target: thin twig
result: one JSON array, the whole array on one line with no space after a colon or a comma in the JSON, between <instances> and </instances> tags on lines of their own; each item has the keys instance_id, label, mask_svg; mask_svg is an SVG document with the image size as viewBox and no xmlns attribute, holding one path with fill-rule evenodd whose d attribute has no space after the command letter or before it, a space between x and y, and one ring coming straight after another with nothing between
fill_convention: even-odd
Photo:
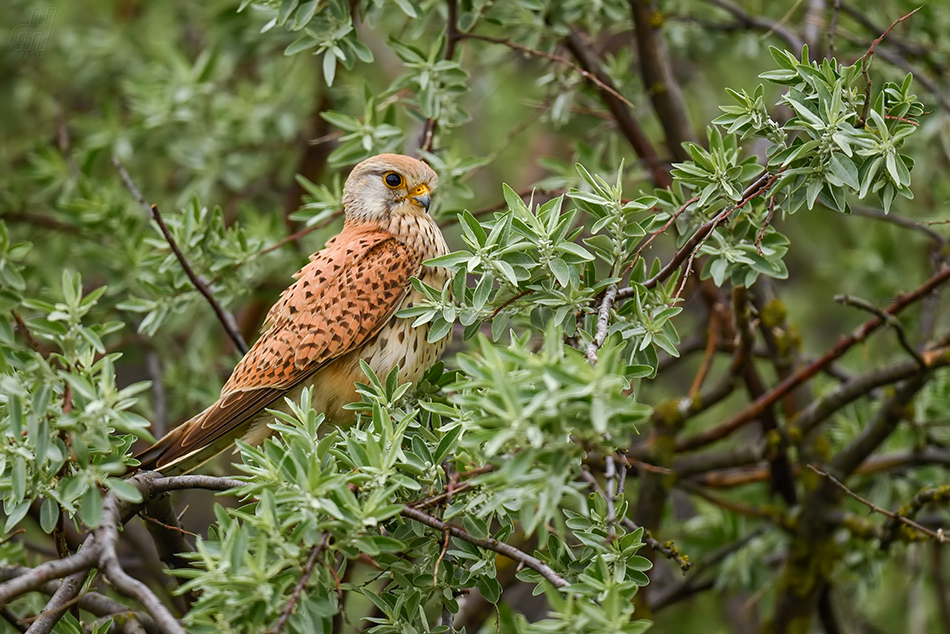
<instances>
[{"instance_id":1,"label":"thin twig","mask_svg":"<svg viewBox=\"0 0 950 634\"><path fill-rule=\"evenodd\" d=\"M73 605L78 602L78 598L89 572L88 568L72 574L64 579L62 583L27 630L27 634L49 634L60 620L65 612Z\"/></svg>"},{"instance_id":2,"label":"thin twig","mask_svg":"<svg viewBox=\"0 0 950 634\"><path fill-rule=\"evenodd\" d=\"M6 604L25 593L36 590L45 583L52 580L65 577L83 570L87 570L94 565L98 558L99 548L92 538L87 538L82 548L75 554L64 559L52 560L44 563L34 568L27 573L0 584L0 605Z\"/></svg>"},{"instance_id":3,"label":"thin twig","mask_svg":"<svg viewBox=\"0 0 950 634\"><path fill-rule=\"evenodd\" d=\"M881 210L857 205L851 205L851 210L853 215L865 217L893 224L902 227L921 232L938 245L944 245L946 242L942 236L927 226L932 223L927 222L919 223L909 219L897 215L887 214Z\"/></svg>"},{"instance_id":4,"label":"thin twig","mask_svg":"<svg viewBox=\"0 0 950 634\"><path fill-rule=\"evenodd\" d=\"M643 542L653 550L678 564L684 574L693 566L688 556L681 553L672 540L661 542L646 528L638 526L633 520L623 516L621 522L631 533L643 528ZM606 498L606 493L591 472L584 468L581 472L582 478L590 484L592 488Z\"/></svg>"},{"instance_id":5,"label":"thin twig","mask_svg":"<svg viewBox=\"0 0 950 634\"><path fill-rule=\"evenodd\" d=\"M303 570L300 578L295 586L287 603L274 627L267 631L267 634L279 634L287 622L315 569L319 556L325 548L328 542L329 534L325 533L320 543L315 545L311 548L310 555Z\"/></svg>"},{"instance_id":6,"label":"thin twig","mask_svg":"<svg viewBox=\"0 0 950 634\"><path fill-rule=\"evenodd\" d=\"M859 123L863 126L867 121L867 119L871 105L871 97L872 83L868 71L871 57L874 53L876 48L897 24L906 20L923 7L919 7L894 21L878 38L874 40L864 55L861 59L861 73L864 78L866 83L863 108L861 118Z\"/></svg>"},{"instance_id":7,"label":"thin twig","mask_svg":"<svg viewBox=\"0 0 950 634\"><path fill-rule=\"evenodd\" d=\"M724 0L707 0L712 4L724 10L734 16L743 25L765 31L767 35L773 34L784 40L790 49L797 52L802 50L804 42L799 36L779 23L774 22L766 18L749 14L737 6Z\"/></svg>"},{"instance_id":8,"label":"thin twig","mask_svg":"<svg viewBox=\"0 0 950 634\"><path fill-rule=\"evenodd\" d=\"M560 576L545 563L530 555L501 541L491 538L484 539L473 536L461 527L445 522L431 515L412 507L407 506L400 512L403 516L426 525L441 532L448 531L454 536L474 545L503 555L537 572L545 579L557 587L565 587L570 583Z\"/></svg>"},{"instance_id":9,"label":"thin twig","mask_svg":"<svg viewBox=\"0 0 950 634\"><path fill-rule=\"evenodd\" d=\"M438 557L436 560L433 573L432 587L436 587L438 579L438 572L441 563L446 554L451 534L447 529L444 533L444 538L442 548Z\"/></svg>"},{"instance_id":10,"label":"thin twig","mask_svg":"<svg viewBox=\"0 0 950 634\"><path fill-rule=\"evenodd\" d=\"M900 344L905 350L918 364L922 370L928 369L928 364L921 355L908 340L906 332L903 325L897 317L887 313L879 307L872 304L866 300L848 295L839 294L834 297L834 300L839 303L861 309L876 315L895 331Z\"/></svg>"},{"instance_id":11,"label":"thin twig","mask_svg":"<svg viewBox=\"0 0 950 634\"><path fill-rule=\"evenodd\" d=\"M535 49L517 43L510 40L469 33L462 33L460 39L474 39L502 45L514 50L522 52L530 56L546 59L570 68L594 84L600 89L608 93L632 109L634 105L613 87L602 80L593 73L572 62L568 59L558 55Z\"/></svg>"},{"instance_id":12,"label":"thin twig","mask_svg":"<svg viewBox=\"0 0 950 634\"><path fill-rule=\"evenodd\" d=\"M943 543L949 541L950 533L946 532L941 528L936 531L931 530L904 516L893 512L876 505L853 491L830 473L820 470L814 464L809 464L808 467L817 474L828 479L845 493L863 504L875 512L885 515L893 520L904 524L911 528L929 536L938 542Z\"/></svg>"},{"instance_id":13,"label":"thin twig","mask_svg":"<svg viewBox=\"0 0 950 634\"><path fill-rule=\"evenodd\" d=\"M680 215L685 212L688 207L699 200L700 196L696 196L686 201L668 220L661 228L655 231L641 244L637 248L631 261L624 270L625 275L634 266L642 252L652 243L657 236L665 232Z\"/></svg>"},{"instance_id":14,"label":"thin twig","mask_svg":"<svg viewBox=\"0 0 950 634\"><path fill-rule=\"evenodd\" d=\"M313 232L322 229L331 224L345 213L341 210L335 212L330 216L322 221L311 226L307 227L287 236L271 246L261 250L255 257L261 256L276 250L290 243L296 242L300 238ZM244 264L246 260L238 264Z\"/></svg>"},{"instance_id":15,"label":"thin twig","mask_svg":"<svg viewBox=\"0 0 950 634\"><path fill-rule=\"evenodd\" d=\"M592 82L599 87L604 104L608 109L618 129L640 158L642 163L650 170L654 184L661 188L667 188L673 183L669 168L669 164L661 160L651 140L631 113L632 109L628 101L619 97L608 74L603 70L599 59L576 29L572 28L564 41L568 49L583 69L593 77Z\"/></svg>"},{"instance_id":16,"label":"thin twig","mask_svg":"<svg viewBox=\"0 0 950 634\"><path fill-rule=\"evenodd\" d=\"M149 205L117 157L113 157L113 163L126 187L134 197L142 206L159 227L168 244L191 282L212 308L226 332L242 355L247 353L248 348L231 313L223 309L215 298L205 282L196 274L166 225L157 205Z\"/></svg>"}]
</instances>

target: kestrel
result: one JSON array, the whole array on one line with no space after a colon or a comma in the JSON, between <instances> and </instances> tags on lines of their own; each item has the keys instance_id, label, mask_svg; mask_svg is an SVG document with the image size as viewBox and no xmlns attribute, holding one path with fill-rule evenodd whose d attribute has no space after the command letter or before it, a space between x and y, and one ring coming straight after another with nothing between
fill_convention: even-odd
<instances>
[{"instance_id":1,"label":"kestrel","mask_svg":"<svg viewBox=\"0 0 950 634\"><path fill-rule=\"evenodd\" d=\"M333 422L345 422L354 416L342 406L358 400L354 383L363 379L359 361L364 359L379 376L385 376L398 365L400 382L415 382L440 358L447 341L427 343L428 325L412 328L412 320L395 317L397 311L423 299L409 284L414 275L430 286L441 289L450 277L448 270L423 265L423 261L449 252L437 224L428 213L430 198L439 177L427 164L405 155L383 154L363 161L352 170L343 188L344 228L295 275L296 282L286 289L267 315L260 338L239 362L213 405L172 431L138 456L142 469L158 470L167 475L189 472L231 446L236 438L258 445L272 433L268 425L274 419L264 409L286 410L285 396L296 402L303 388L312 386L312 406Z\"/></svg>"}]
</instances>

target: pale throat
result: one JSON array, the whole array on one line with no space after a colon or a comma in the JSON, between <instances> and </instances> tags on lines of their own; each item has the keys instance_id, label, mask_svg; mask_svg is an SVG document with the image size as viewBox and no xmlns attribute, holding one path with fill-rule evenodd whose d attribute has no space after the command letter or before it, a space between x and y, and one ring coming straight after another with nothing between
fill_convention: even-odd
<instances>
[{"instance_id":1,"label":"pale throat","mask_svg":"<svg viewBox=\"0 0 950 634\"><path fill-rule=\"evenodd\" d=\"M393 209L386 219L380 222L381 228L391 234L398 240L411 249L422 255L424 260L444 255L449 252L448 247L434 219L427 213L413 206L409 207L400 206Z\"/></svg>"}]
</instances>

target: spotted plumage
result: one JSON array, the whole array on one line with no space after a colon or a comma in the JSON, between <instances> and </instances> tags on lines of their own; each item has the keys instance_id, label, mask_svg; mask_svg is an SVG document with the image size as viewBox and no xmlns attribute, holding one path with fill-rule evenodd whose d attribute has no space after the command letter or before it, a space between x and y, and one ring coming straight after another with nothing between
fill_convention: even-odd
<instances>
[{"instance_id":1,"label":"spotted plumage","mask_svg":"<svg viewBox=\"0 0 950 634\"><path fill-rule=\"evenodd\" d=\"M411 328L412 320L394 317L398 310L422 299L409 282L414 275L433 287L442 288L450 277L445 269L423 266L423 261L449 252L442 234L428 213L430 192L436 188L437 176L426 164L409 157L384 153L355 166L344 187L343 203L346 216L343 231L310 259L268 313L261 336L235 368L217 402L158 441L138 456L143 469L155 469L167 474L188 472L231 446L237 437L256 445L270 435L268 424L273 418L264 409L285 409L285 396L296 401L303 387L313 386L312 404L333 422L344 423L352 416L342 406L357 399L354 383L363 379L359 361L364 360L382 377L398 365L400 381L416 382L444 351L446 340L432 344L425 341L429 327Z\"/></svg>"}]
</instances>

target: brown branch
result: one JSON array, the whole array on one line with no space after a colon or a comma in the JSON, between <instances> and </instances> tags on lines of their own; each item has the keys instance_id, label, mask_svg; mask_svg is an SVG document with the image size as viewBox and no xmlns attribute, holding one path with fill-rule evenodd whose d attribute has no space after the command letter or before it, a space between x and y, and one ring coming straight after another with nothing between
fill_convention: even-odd
<instances>
[{"instance_id":1,"label":"brown branch","mask_svg":"<svg viewBox=\"0 0 950 634\"><path fill-rule=\"evenodd\" d=\"M685 212L688 207L699 200L700 196L696 196L686 201L676 212L672 214L668 221L659 229L655 231L638 246L631 261L627 266L624 272L626 274L634 265L641 254L654 240L657 236L665 232L680 215Z\"/></svg>"},{"instance_id":2,"label":"brown branch","mask_svg":"<svg viewBox=\"0 0 950 634\"><path fill-rule=\"evenodd\" d=\"M324 534L323 538L320 543L315 545L311 548L309 557L303 570L300 578L295 586L287 603L274 627L268 630L266 634L279 634L282 630L293 611L308 582L314 571L320 555L325 548L328 542L329 534Z\"/></svg>"},{"instance_id":3,"label":"brown branch","mask_svg":"<svg viewBox=\"0 0 950 634\"><path fill-rule=\"evenodd\" d=\"M604 79L596 73L574 63L567 58L528 47L509 40L470 33L460 34L461 39L473 39L502 45L530 56L546 59L568 67L576 72L599 88L624 104L632 108L633 104L615 89L609 81Z\"/></svg>"},{"instance_id":4,"label":"brown branch","mask_svg":"<svg viewBox=\"0 0 950 634\"><path fill-rule=\"evenodd\" d=\"M707 329L707 341L703 357L700 363L700 367L696 374L687 394L688 398L693 398L700 390L710 367L715 354L720 333L720 325L722 308L721 304L714 304L712 309L709 314L709 323Z\"/></svg>"},{"instance_id":5,"label":"brown branch","mask_svg":"<svg viewBox=\"0 0 950 634\"><path fill-rule=\"evenodd\" d=\"M848 495L860 502L875 512L882 514L890 518L893 522L898 522L929 536L936 541L940 543L944 543L950 540L950 533L943 530L934 531L921 525L909 518L898 513L893 512L878 506L854 492L839 480L828 472L820 470L814 464L809 464L808 467L817 474L827 479Z\"/></svg>"},{"instance_id":6,"label":"brown branch","mask_svg":"<svg viewBox=\"0 0 950 634\"><path fill-rule=\"evenodd\" d=\"M457 27L457 0L446 0L447 12L446 35L446 46L444 56L444 60L451 61L454 57L457 45L462 36ZM426 120L421 137L420 147L420 151L425 152L431 152L433 147L437 122L433 116Z\"/></svg>"},{"instance_id":7,"label":"brown branch","mask_svg":"<svg viewBox=\"0 0 950 634\"><path fill-rule=\"evenodd\" d=\"M863 299L846 295L836 295L834 298L836 302L861 309L876 315L895 331L897 337L900 344L911 357L917 362L921 369L927 369L928 365L921 355L911 344L907 338L903 325L897 317L887 314L880 308Z\"/></svg>"},{"instance_id":8,"label":"brown branch","mask_svg":"<svg viewBox=\"0 0 950 634\"><path fill-rule=\"evenodd\" d=\"M729 13L738 20L739 24L745 27L765 31L782 39L792 51L801 52L805 41L789 29L778 23L763 17L750 15L737 6L725 0L709 0L707 1Z\"/></svg>"},{"instance_id":9,"label":"brown branch","mask_svg":"<svg viewBox=\"0 0 950 634\"><path fill-rule=\"evenodd\" d=\"M651 289L667 279L687 260L691 261L695 251L702 245L714 229L727 217L732 213L740 209L755 197L765 194L784 170L784 168L773 174L765 173L747 187L739 203L728 206L698 228L682 246L668 263L655 275L641 284L647 289ZM633 295L637 291L632 287L625 287L618 292L618 299L624 299Z\"/></svg>"},{"instance_id":10,"label":"brown branch","mask_svg":"<svg viewBox=\"0 0 950 634\"><path fill-rule=\"evenodd\" d=\"M765 408L771 405L815 375L823 368L839 358L853 346L865 339L885 323L880 317L873 317L847 336L842 338L834 347L819 358L790 375L769 391L756 399L737 414L718 426L690 437L680 439L677 443L676 451L690 451L725 438L749 422L757 418ZM896 315L909 306L930 294L936 288L950 279L950 266L945 266L913 291L900 297L883 311L891 316Z\"/></svg>"},{"instance_id":11,"label":"brown branch","mask_svg":"<svg viewBox=\"0 0 950 634\"><path fill-rule=\"evenodd\" d=\"M474 545L503 555L537 572L556 587L564 587L570 584L546 564L538 559L501 541L492 538L484 539L473 536L462 528L446 522L412 507L407 506L400 512L403 516L426 525L441 532L448 531L454 536Z\"/></svg>"},{"instance_id":12,"label":"brown branch","mask_svg":"<svg viewBox=\"0 0 950 634\"><path fill-rule=\"evenodd\" d=\"M944 238L934 231L926 226L909 219L896 215L887 214L880 210L868 207L856 205L851 205L851 210L853 215L865 217L889 223L906 228L921 232L936 244L941 246L945 244Z\"/></svg>"},{"instance_id":13,"label":"brown branch","mask_svg":"<svg viewBox=\"0 0 950 634\"><path fill-rule=\"evenodd\" d=\"M344 214L343 210L339 210L327 218L320 222L300 230L280 240L276 243L258 252L256 257L272 252L288 244L295 242L302 237L318 230L322 229L331 224ZM241 261L235 268L245 263Z\"/></svg>"},{"instance_id":14,"label":"brown branch","mask_svg":"<svg viewBox=\"0 0 950 634\"><path fill-rule=\"evenodd\" d=\"M671 155L678 161L688 161L690 157L683 144L687 142L695 142L696 138L682 92L673 74L661 28L663 17L658 8L655 0L630 0L629 4L635 32L640 67L645 89L653 105L654 111L661 124L665 134L667 147Z\"/></svg>"},{"instance_id":15,"label":"brown branch","mask_svg":"<svg viewBox=\"0 0 950 634\"><path fill-rule=\"evenodd\" d=\"M666 188L673 183L667 164L661 161L651 141L631 113L629 101L619 97L610 79L603 70L597 57L590 49L578 31L572 27L565 41L567 48L585 71L598 81L590 80L600 89L602 100L610 112L618 128L651 173L653 182L657 187Z\"/></svg>"},{"instance_id":16,"label":"brown branch","mask_svg":"<svg viewBox=\"0 0 950 634\"><path fill-rule=\"evenodd\" d=\"M113 163L126 187L156 223L189 279L195 287L211 306L223 328L242 355L247 353L248 348L240 333L233 315L222 308L215 298L205 282L196 274L166 225L157 205L149 205L117 157L113 157Z\"/></svg>"},{"instance_id":17,"label":"brown branch","mask_svg":"<svg viewBox=\"0 0 950 634\"><path fill-rule=\"evenodd\" d=\"M919 7L894 21L878 38L874 40L864 55L861 59L861 73L864 78L866 83L863 108L861 118L859 124L863 125L866 123L871 105L871 97L872 83L868 71L871 56L874 54L876 48L897 24L908 19L923 7Z\"/></svg>"}]
</instances>

